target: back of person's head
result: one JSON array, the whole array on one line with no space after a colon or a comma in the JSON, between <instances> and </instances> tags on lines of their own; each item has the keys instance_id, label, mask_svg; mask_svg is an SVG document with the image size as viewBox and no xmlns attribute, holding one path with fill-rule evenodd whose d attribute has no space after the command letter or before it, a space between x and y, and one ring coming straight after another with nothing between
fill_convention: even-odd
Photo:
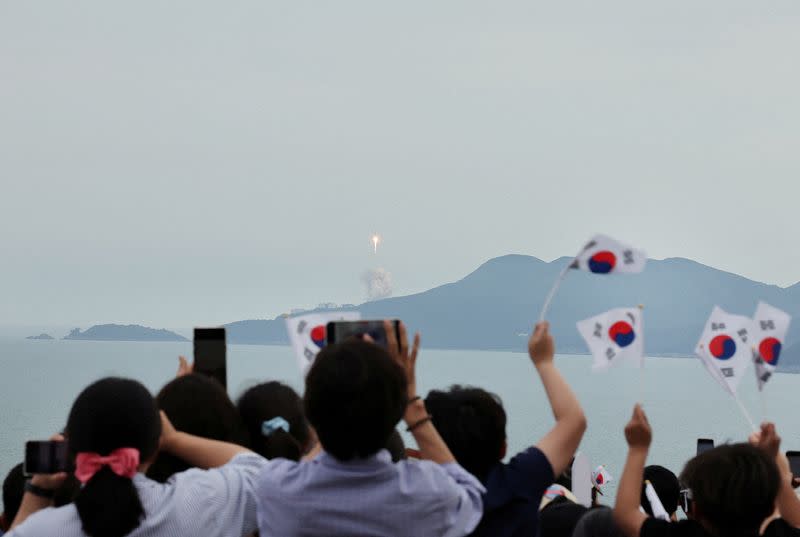
<instances>
[{"instance_id":1,"label":"back of person's head","mask_svg":"<svg viewBox=\"0 0 800 537\"><path fill-rule=\"evenodd\" d=\"M159 409L163 410L176 429L199 437L241 444L245 444L245 437L238 412L223 386L214 379L205 375L197 374L190 374L175 378L163 387L157 395L156 400ZM160 482L165 482L173 475L191 468L190 464L170 454L160 453L147 472L148 477Z\"/></svg>"},{"instance_id":2,"label":"back of person's head","mask_svg":"<svg viewBox=\"0 0 800 537\"><path fill-rule=\"evenodd\" d=\"M680 498L680 484L676 475L665 467L657 465L650 465L645 468L643 480L651 483L662 505L667 513L671 515L677 511ZM645 491L646 486L643 482L640 498L640 504L649 516L653 516L653 511Z\"/></svg>"},{"instance_id":3,"label":"back of person's head","mask_svg":"<svg viewBox=\"0 0 800 537\"><path fill-rule=\"evenodd\" d=\"M489 470L504 457L506 441L506 414L498 396L480 388L454 385L448 391L432 390L425 400L426 409L433 418L434 425L460 465L482 481L486 479Z\"/></svg>"},{"instance_id":4,"label":"back of person's head","mask_svg":"<svg viewBox=\"0 0 800 537\"><path fill-rule=\"evenodd\" d=\"M308 446L311 436L308 423L304 414L302 401L298 394L290 387L277 381L272 381L257 385L247 390L238 400L237 407L249 439L249 446L252 450L269 459L276 458L283 458L298 461ZM282 420L273 426L270 421ZM288 426L288 432L280 426Z\"/></svg>"},{"instance_id":5,"label":"back of person's head","mask_svg":"<svg viewBox=\"0 0 800 537\"><path fill-rule=\"evenodd\" d=\"M14 520L21 504L24 492L25 480L23 473L23 464L21 463L12 468L4 479L2 489L3 513L3 521L9 526ZM9 528L1 528L6 530Z\"/></svg>"},{"instance_id":6,"label":"back of person's head","mask_svg":"<svg viewBox=\"0 0 800 537\"><path fill-rule=\"evenodd\" d=\"M73 404L67 423L66 436L70 451L73 455L92 454L107 456L119 449L130 448L138 451L139 461L143 463L151 460L157 452L161 431L160 416L154 400L146 388L136 381L118 378L106 378L92 384L81 392ZM131 478L118 475L108 465L104 465L86 481L74 502L85 533L91 537L122 537L138 527L145 514L137 491Z\"/></svg>"},{"instance_id":7,"label":"back of person's head","mask_svg":"<svg viewBox=\"0 0 800 537\"><path fill-rule=\"evenodd\" d=\"M681 483L691 490L695 518L710 525L715 533L721 535L757 535L764 519L773 513L780 484L780 475L774 460L758 448L747 444L733 444L720 446L699 455L689 461L680 476Z\"/></svg>"},{"instance_id":8,"label":"back of person's head","mask_svg":"<svg viewBox=\"0 0 800 537\"><path fill-rule=\"evenodd\" d=\"M316 431L323 448L338 460L346 461L355 458L366 458L385 448L390 435L404 414L407 402L407 382L404 370L396 363L385 349L375 344L358 340L350 340L326 346L319 353L306 378L304 401L306 416Z\"/></svg>"}]
</instances>

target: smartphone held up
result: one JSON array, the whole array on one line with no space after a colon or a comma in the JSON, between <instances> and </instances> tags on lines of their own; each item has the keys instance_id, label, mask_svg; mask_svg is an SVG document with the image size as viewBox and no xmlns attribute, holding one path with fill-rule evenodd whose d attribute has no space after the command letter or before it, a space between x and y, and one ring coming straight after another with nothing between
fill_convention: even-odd
<instances>
[{"instance_id":1,"label":"smartphone held up","mask_svg":"<svg viewBox=\"0 0 800 537\"><path fill-rule=\"evenodd\" d=\"M37 474L52 474L71 471L67 443L63 441L28 441L25 445L25 456L23 466L23 475L30 476Z\"/></svg>"},{"instance_id":2,"label":"smartphone held up","mask_svg":"<svg viewBox=\"0 0 800 537\"><path fill-rule=\"evenodd\" d=\"M377 344L385 348L388 347L388 339L383 320L359 320L355 321L341 321L329 322L326 327L326 343L331 344L344 341L349 338L367 335ZM389 321L393 324L396 337L399 345L399 320L395 319Z\"/></svg>"},{"instance_id":3,"label":"smartphone held up","mask_svg":"<svg viewBox=\"0 0 800 537\"><path fill-rule=\"evenodd\" d=\"M209 376L217 380L227 390L226 336L225 328L194 328L194 359L193 372L203 374Z\"/></svg>"}]
</instances>

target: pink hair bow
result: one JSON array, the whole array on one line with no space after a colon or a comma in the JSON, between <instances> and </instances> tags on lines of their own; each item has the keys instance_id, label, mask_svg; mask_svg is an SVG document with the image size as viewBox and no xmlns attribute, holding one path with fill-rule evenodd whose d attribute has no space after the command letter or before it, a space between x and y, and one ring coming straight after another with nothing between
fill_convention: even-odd
<instances>
[{"instance_id":1,"label":"pink hair bow","mask_svg":"<svg viewBox=\"0 0 800 537\"><path fill-rule=\"evenodd\" d=\"M120 448L113 451L108 456L102 456L96 453L79 453L76 458L76 465L75 476L81 483L85 483L91 479L102 467L107 466L117 475L122 477L133 478L137 471L140 459L140 455L139 450L132 448Z\"/></svg>"}]
</instances>

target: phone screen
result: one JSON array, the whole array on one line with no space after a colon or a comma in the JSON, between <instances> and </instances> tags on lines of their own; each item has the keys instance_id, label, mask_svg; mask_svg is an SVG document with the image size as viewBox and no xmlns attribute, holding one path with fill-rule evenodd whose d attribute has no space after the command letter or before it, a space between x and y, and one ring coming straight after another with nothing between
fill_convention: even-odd
<instances>
[{"instance_id":1,"label":"phone screen","mask_svg":"<svg viewBox=\"0 0 800 537\"><path fill-rule=\"evenodd\" d=\"M375 343L385 348L388 346L388 342L383 320L360 320L358 321L339 321L327 323L326 332L326 340L329 344L341 342L351 337L367 334L373 339ZM399 340L399 320L392 320L398 338Z\"/></svg>"},{"instance_id":2,"label":"phone screen","mask_svg":"<svg viewBox=\"0 0 800 537\"><path fill-rule=\"evenodd\" d=\"M193 368L194 372L204 374L216 379L220 382L223 387L227 388L226 353L226 337L225 328L195 328L194 333L194 364Z\"/></svg>"},{"instance_id":3,"label":"phone screen","mask_svg":"<svg viewBox=\"0 0 800 537\"><path fill-rule=\"evenodd\" d=\"M697 439L697 450L696 454L698 455L704 452L714 448L714 443L713 439L706 439L700 438L702 439Z\"/></svg>"},{"instance_id":4,"label":"phone screen","mask_svg":"<svg viewBox=\"0 0 800 537\"><path fill-rule=\"evenodd\" d=\"M25 445L25 457L23 467L23 473L27 476L38 474L52 474L61 472L65 472L69 470L69 461L67 443L62 441L28 441Z\"/></svg>"},{"instance_id":5,"label":"phone screen","mask_svg":"<svg viewBox=\"0 0 800 537\"><path fill-rule=\"evenodd\" d=\"M787 451L786 455L789 462L792 473L796 478L800 478L800 451Z\"/></svg>"}]
</instances>

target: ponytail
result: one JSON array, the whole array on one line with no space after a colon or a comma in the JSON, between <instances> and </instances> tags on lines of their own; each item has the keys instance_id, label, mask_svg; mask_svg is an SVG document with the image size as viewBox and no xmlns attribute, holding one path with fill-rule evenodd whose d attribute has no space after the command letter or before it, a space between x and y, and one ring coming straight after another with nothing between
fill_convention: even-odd
<instances>
[{"instance_id":1,"label":"ponytail","mask_svg":"<svg viewBox=\"0 0 800 537\"><path fill-rule=\"evenodd\" d=\"M145 513L138 493L131 478L118 476L108 467L103 467L87 482L78 495L74 502L82 524L83 531L90 537L123 537L138 528Z\"/></svg>"},{"instance_id":2,"label":"ponytail","mask_svg":"<svg viewBox=\"0 0 800 537\"><path fill-rule=\"evenodd\" d=\"M262 438L255 442L257 452L268 459L279 458L283 458L298 461L304 453L301 445L290 432L287 432L282 429L278 429L268 436Z\"/></svg>"}]
</instances>

